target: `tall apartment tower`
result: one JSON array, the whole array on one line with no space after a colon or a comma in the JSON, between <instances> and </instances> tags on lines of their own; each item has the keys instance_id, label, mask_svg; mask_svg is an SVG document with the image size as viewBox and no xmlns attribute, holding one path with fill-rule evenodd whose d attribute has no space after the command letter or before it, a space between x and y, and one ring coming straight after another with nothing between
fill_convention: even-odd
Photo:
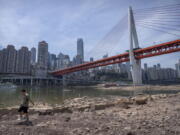
<instances>
[{"instance_id":1,"label":"tall apartment tower","mask_svg":"<svg viewBox=\"0 0 180 135\"><path fill-rule=\"evenodd\" d=\"M175 64L176 69L177 77L180 78L180 58L177 64Z\"/></svg>"},{"instance_id":2,"label":"tall apartment tower","mask_svg":"<svg viewBox=\"0 0 180 135\"><path fill-rule=\"evenodd\" d=\"M31 48L31 64L34 65L35 65L36 61L36 48L32 47L34 48Z\"/></svg>"},{"instance_id":3,"label":"tall apartment tower","mask_svg":"<svg viewBox=\"0 0 180 135\"><path fill-rule=\"evenodd\" d=\"M161 66L159 62L157 65L157 69L161 69Z\"/></svg>"},{"instance_id":4,"label":"tall apartment tower","mask_svg":"<svg viewBox=\"0 0 180 135\"><path fill-rule=\"evenodd\" d=\"M38 48L38 65L40 69L42 69L47 70L48 64L48 43L44 42L46 41L41 41L40 43L39 41Z\"/></svg>"},{"instance_id":5,"label":"tall apartment tower","mask_svg":"<svg viewBox=\"0 0 180 135\"><path fill-rule=\"evenodd\" d=\"M24 73L29 74L30 72L30 65L31 57L31 53L28 49L28 48L24 46L22 47L21 48L21 49L17 51L16 66L16 70L15 68L16 73Z\"/></svg>"},{"instance_id":6,"label":"tall apartment tower","mask_svg":"<svg viewBox=\"0 0 180 135\"><path fill-rule=\"evenodd\" d=\"M5 53L6 49L2 49L4 50L0 50L0 73L4 73L4 69L5 61L5 55L6 57Z\"/></svg>"},{"instance_id":7,"label":"tall apartment tower","mask_svg":"<svg viewBox=\"0 0 180 135\"><path fill-rule=\"evenodd\" d=\"M77 41L77 56L78 54L81 58L84 63L84 45L82 37L81 39L80 37Z\"/></svg>"},{"instance_id":8,"label":"tall apartment tower","mask_svg":"<svg viewBox=\"0 0 180 135\"><path fill-rule=\"evenodd\" d=\"M4 64L6 72L9 73L14 73L15 71L16 56L17 51L16 50L14 46L12 45L8 45L5 54L6 52L6 57L4 58L5 62L5 66Z\"/></svg>"},{"instance_id":9,"label":"tall apartment tower","mask_svg":"<svg viewBox=\"0 0 180 135\"><path fill-rule=\"evenodd\" d=\"M57 65L56 60L57 59L55 54L50 54L50 70L55 70Z\"/></svg>"},{"instance_id":10,"label":"tall apartment tower","mask_svg":"<svg viewBox=\"0 0 180 135\"><path fill-rule=\"evenodd\" d=\"M148 67L147 63L144 63L144 70L147 71L148 69Z\"/></svg>"}]
</instances>

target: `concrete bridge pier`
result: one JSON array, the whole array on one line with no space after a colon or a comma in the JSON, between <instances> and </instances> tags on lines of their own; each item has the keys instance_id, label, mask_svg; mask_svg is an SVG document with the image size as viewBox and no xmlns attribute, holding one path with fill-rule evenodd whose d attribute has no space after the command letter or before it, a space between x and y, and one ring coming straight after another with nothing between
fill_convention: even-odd
<instances>
[{"instance_id":1,"label":"concrete bridge pier","mask_svg":"<svg viewBox=\"0 0 180 135\"><path fill-rule=\"evenodd\" d=\"M55 87L57 84L57 80L55 78L54 83Z\"/></svg>"},{"instance_id":2,"label":"concrete bridge pier","mask_svg":"<svg viewBox=\"0 0 180 135\"><path fill-rule=\"evenodd\" d=\"M64 75L62 77L62 84L63 86L67 86L67 80L66 82L67 77L68 76Z\"/></svg>"},{"instance_id":3,"label":"concrete bridge pier","mask_svg":"<svg viewBox=\"0 0 180 135\"><path fill-rule=\"evenodd\" d=\"M49 81L50 80L46 79L46 86L49 86Z\"/></svg>"},{"instance_id":4,"label":"concrete bridge pier","mask_svg":"<svg viewBox=\"0 0 180 135\"><path fill-rule=\"evenodd\" d=\"M30 82L31 80L31 86L33 86L33 79L31 78Z\"/></svg>"},{"instance_id":5,"label":"concrete bridge pier","mask_svg":"<svg viewBox=\"0 0 180 135\"><path fill-rule=\"evenodd\" d=\"M128 17L129 21L128 19L129 25L129 40L130 48L129 53L131 68L131 70L133 82L134 85L141 85L142 83L142 77L141 64L141 60L139 60L135 59L134 53L134 49L138 49L139 47L138 37L137 34L135 24L132 8L130 6L129 8L129 12Z\"/></svg>"},{"instance_id":6,"label":"concrete bridge pier","mask_svg":"<svg viewBox=\"0 0 180 135\"><path fill-rule=\"evenodd\" d=\"M20 85L23 85L23 79L20 79Z\"/></svg>"}]
</instances>

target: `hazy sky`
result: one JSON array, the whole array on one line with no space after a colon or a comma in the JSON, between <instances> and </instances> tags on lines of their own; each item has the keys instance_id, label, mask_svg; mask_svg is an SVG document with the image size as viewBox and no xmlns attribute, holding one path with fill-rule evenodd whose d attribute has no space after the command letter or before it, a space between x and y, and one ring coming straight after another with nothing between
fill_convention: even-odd
<instances>
[{"instance_id":1,"label":"hazy sky","mask_svg":"<svg viewBox=\"0 0 180 135\"><path fill-rule=\"evenodd\" d=\"M37 47L39 41L44 40L49 43L49 52L57 54L61 52L67 54L68 54L72 57L76 55L76 40L80 37L84 39L85 56L86 60L93 56L99 58L93 52L94 49L98 52L96 48L97 45L103 38L123 17L127 15L128 8L130 5L135 9L149 8L159 6L175 4L180 4L180 0L0 0L0 46L5 47L9 44L13 44L18 49L22 46ZM141 48L154 44L154 42L158 43L175 39L178 39L178 37L173 36L160 32L156 33L152 30L144 29L137 27L138 35ZM145 59L142 62L146 62L150 65L160 63L164 66L169 67L174 67L175 62L180 58L180 53L171 54L147 59ZM121 53L128 49L129 49L127 31L123 36L119 42L121 44L116 44L110 45L110 49L107 48L107 53L110 55ZM102 55L106 52L103 52L98 54ZM125 23L127 24L127 19Z\"/></svg>"}]
</instances>

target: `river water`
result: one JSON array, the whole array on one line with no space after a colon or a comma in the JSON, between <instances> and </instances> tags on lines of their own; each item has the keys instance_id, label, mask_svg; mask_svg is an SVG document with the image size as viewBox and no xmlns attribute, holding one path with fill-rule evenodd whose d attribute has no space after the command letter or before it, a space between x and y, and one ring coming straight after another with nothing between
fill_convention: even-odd
<instances>
[{"instance_id":1,"label":"river water","mask_svg":"<svg viewBox=\"0 0 180 135\"><path fill-rule=\"evenodd\" d=\"M31 87L25 86L27 87L20 87L9 89L1 89L0 87L0 108L10 106L19 105L21 100L21 91L22 89L26 89L30 95L31 99L36 102L45 103L52 104L50 105L56 104L60 104L66 99L80 97L86 96L93 97L107 96L111 95L122 96L133 96L134 92L132 91L107 91L99 90L94 88L86 87L77 88L73 87L69 88L57 87ZM175 93L180 92L180 90L178 91L170 91L172 90L166 91L157 91L159 90L153 91L149 91L145 90L147 91L143 91L143 93L148 94L157 94L164 93L168 94L171 93Z\"/></svg>"}]
</instances>

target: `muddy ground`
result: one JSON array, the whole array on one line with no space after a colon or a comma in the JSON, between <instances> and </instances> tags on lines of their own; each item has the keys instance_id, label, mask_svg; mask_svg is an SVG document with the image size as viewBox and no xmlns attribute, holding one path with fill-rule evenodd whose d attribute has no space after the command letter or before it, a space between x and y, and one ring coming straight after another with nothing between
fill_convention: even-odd
<instances>
[{"instance_id":1,"label":"muddy ground","mask_svg":"<svg viewBox=\"0 0 180 135\"><path fill-rule=\"evenodd\" d=\"M17 108L5 109L0 109L0 135L180 135L180 94L172 94L170 95L157 95L151 96L143 95L135 97L129 98L124 98L116 96L93 98L86 97L73 99L71 100L66 100L63 105L58 105L54 107L46 107L38 106L31 108L30 113L30 122L21 122L17 121Z\"/></svg>"}]
</instances>

